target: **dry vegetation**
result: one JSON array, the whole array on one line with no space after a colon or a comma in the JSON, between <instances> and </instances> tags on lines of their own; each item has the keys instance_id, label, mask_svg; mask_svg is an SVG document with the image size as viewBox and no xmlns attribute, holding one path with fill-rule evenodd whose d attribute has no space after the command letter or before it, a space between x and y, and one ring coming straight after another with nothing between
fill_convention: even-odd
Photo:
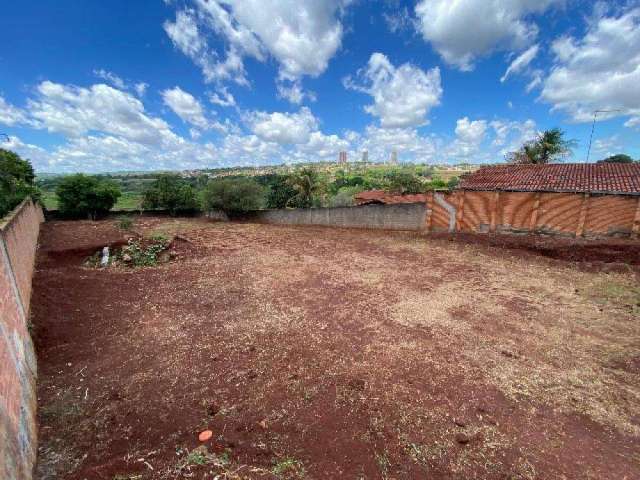
<instances>
[{"instance_id":1,"label":"dry vegetation","mask_svg":"<svg viewBox=\"0 0 640 480\"><path fill-rule=\"evenodd\" d=\"M96 270L82 267L82 256L103 244L123 239L110 222L56 222L45 225L33 307L40 363L41 439L39 478L99 479L228 478L477 478L502 479L567 478L640 478L640 290L634 273L587 273L571 264L527 254L427 238L415 234L214 223L197 220L142 219L133 226L138 233L176 235L181 238L176 261L153 268ZM215 440L199 447L197 432L210 428Z\"/></svg>"}]
</instances>

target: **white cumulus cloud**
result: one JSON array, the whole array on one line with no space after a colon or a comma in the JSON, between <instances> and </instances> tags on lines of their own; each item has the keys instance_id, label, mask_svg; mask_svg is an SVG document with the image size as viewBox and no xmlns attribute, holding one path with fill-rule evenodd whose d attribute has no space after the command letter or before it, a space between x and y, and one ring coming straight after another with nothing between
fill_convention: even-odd
<instances>
[{"instance_id":1,"label":"white cumulus cloud","mask_svg":"<svg viewBox=\"0 0 640 480\"><path fill-rule=\"evenodd\" d=\"M535 40L538 34L539 29L529 16L541 13L554 4L561 4L565 0L420 0L415 7L419 30L425 40L431 44L447 63L465 71L473 70L476 59L497 49L518 50L527 46Z\"/></svg>"},{"instance_id":2,"label":"white cumulus cloud","mask_svg":"<svg viewBox=\"0 0 640 480\"><path fill-rule=\"evenodd\" d=\"M193 0L193 7L179 11L174 22L165 22L164 28L176 47L200 66L207 82L232 80L240 84L248 85L243 58L248 57L263 62L271 56L279 64L279 80L298 81L304 76L316 77L325 71L330 60L341 46L343 27L340 21L341 13L351 0ZM281 96L298 103L302 100L299 88L281 87ZM211 47L210 36L224 41L224 51Z\"/></svg>"},{"instance_id":3,"label":"white cumulus cloud","mask_svg":"<svg viewBox=\"0 0 640 480\"><path fill-rule=\"evenodd\" d=\"M496 154L496 161L502 160L504 156L511 152L519 149L524 143L534 139L537 133L536 123L531 118L523 122L504 120L494 120L488 125L494 130L494 137L491 145L497 149Z\"/></svg>"},{"instance_id":4,"label":"white cumulus cloud","mask_svg":"<svg viewBox=\"0 0 640 480\"><path fill-rule=\"evenodd\" d=\"M12 126L18 124L22 124L27 123L27 115L25 111L9 103L0 95L0 123L8 126Z\"/></svg>"},{"instance_id":5,"label":"white cumulus cloud","mask_svg":"<svg viewBox=\"0 0 640 480\"><path fill-rule=\"evenodd\" d=\"M209 100L212 104L217 105L224 107L232 107L236 106L236 101L234 97L228 90L226 87L222 87L218 89L218 91L214 92L209 95Z\"/></svg>"},{"instance_id":6,"label":"white cumulus cloud","mask_svg":"<svg viewBox=\"0 0 640 480\"><path fill-rule=\"evenodd\" d=\"M440 71L437 67L426 71L408 63L395 67L383 53L374 53L370 58L367 67L359 71L357 79L348 78L344 80L345 87L366 93L373 97L374 103L365 107L365 111L379 118L382 128L402 128L420 126L428 123L428 114L433 107L439 105L443 91L441 86Z\"/></svg>"},{"instance_id":7,"label":"white cumulus cloud","mask_svg":"<svg viewBox=\"0 0 640 480\"><path fill-rule=\"evenodd\" d=\"M318 121L307 107L302 107L298 113L291 113L275 112L271 113L263 112L254 112L248 115L248 122L253 133L265 141L273 142L284 145L289 144L303 144L308 142L312 133L318 129Z\"/></svg>"},{"instance_id":8,"label":"white cumulus cloud","mask_svg":"<svg viewBox=\"0 0 640 480\"><path fill-rule=\"evenodd\" d=\"M553 105L554 109L566 112L574 121L581 122L592 121L594 110L620 110L616 112L602 114L599 118L610 118L616 116L640 117L640 33L640 8L635 8L617 16L601 16L590 22L586 34L581 38L564 36L555 41L552 48L556 56L556 62L543 83L541 99Z\"/></svg>"},{"instance_id":9,"label":"white cumulus cloud","mask_svg":"<svg viewBox=\"0 0 640 480\"><path fill-rule=\"evenodd\" d=\"M134 89L139 97L140 97L144 96L149 85L147 83L143 82L139 82L134 85Z\"/></svg>"},{"instance_id":10,"label":"white cumulus cloud","mask_svg":"<svg viewBox=\"0 0 640 480\"><path fill-rule=\"evenodd\" d=\"M173 141L175 137L168 124L162 119L147 114L141 101L130 94L104 84L98 84L85 88L55 83L47 80L37 86L37 97L28 101L29 115L38 126L52 132L60 133L70 136L79 136L93 130L123 137L132 141L153 145L166 141Z\"/></svg>"},{"instance_id":11,"label":"white cumulus cloud","mask_svg":"<svg viewBox=\"0 0 640 480\"><path fill-rule=\"evenodd\" d=\"M451 157L458 159L469 160L473 161L473 156L478 154L485 139L487 130L487 122L484 120L477 120L471 121L467 116L457 120L455 129L456 139L451 145L448 152Z\"/></svg>"},{"instance_id":12,"label":"white cumulus cloud","mask_svg":"<svg viewBox=\"0 0 640 480\"><path fill-rule=\"evenodd\" d=\"M205 117L202 106L196 98L187 92L177 86L163 91L161 93L164 103L177 115L184 121L201 129L208 129L209 123Z\"/></svg>"}]
</instances>

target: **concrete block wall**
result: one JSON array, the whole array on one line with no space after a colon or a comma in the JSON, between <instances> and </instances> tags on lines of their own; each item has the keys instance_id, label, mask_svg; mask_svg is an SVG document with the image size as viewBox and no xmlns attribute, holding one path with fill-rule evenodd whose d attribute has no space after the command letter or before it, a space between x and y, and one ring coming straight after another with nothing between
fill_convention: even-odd
<instances>
[{"instance_id":1,"label":"concrete block wall","mask_svg":"<svg viewBox=\"0 0 640 480\"><path fill-rule=\"evenodd\" d=\"M0 480L23 480L31 478L37 451L36 408L36 396L35 383L37 371L35 354L28 327L31 286L40 224L43 220L42 209L27 199L0 223Z\"/></svg>"},{"instance_id":2,"label":"concrete block wall","mask_svg":"<svg viewBox=\"0 0 640 480\"><path fill-rule=\"evenodd\" d=\"M315 225L354 228L383 229L394 230L422 230L425 224L426 206L423 202L407 204L385 205L369 205L354 207L269 210L252 212L244 218L248 220L263 223L301 225Z\"/></svg>"}]
</instances>

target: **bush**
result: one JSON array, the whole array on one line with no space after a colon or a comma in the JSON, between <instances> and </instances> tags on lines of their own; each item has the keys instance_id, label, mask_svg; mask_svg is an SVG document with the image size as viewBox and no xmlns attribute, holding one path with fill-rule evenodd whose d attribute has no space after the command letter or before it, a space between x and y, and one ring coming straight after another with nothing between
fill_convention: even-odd
<instances>
[{"instance_id":1,"label":"bush","mask_svg":"<svg viewBox=\"0 0 640 480\"><path fill-rule=\"evenodd\" d=\"M174 175L161 175L153 184L144 191L142 206L145 209L163 209L168 210L171 215L175 215L179 213L191 213L198 210L198 203L195 191L191 185L185 181Z\"/></svg>"},{"instance_id":2,"label":"bush","mask_svg":"<svg viewBox=\"0 0 640 480\"><path fill-rule=\"evenodd\" d=\"M362 187L354 186L356 187L344 187L340 188L334 197L330 197L328 204L331 207L343 207L352 206L355 204L354 197L357 194L363 191Z\"/></svg>"},{"instance_id":3,"label":"bush","mask_svg":"<svg viewBox=\"0 0 640 480\"><path fill-rule=\"evenodd\" d=\"M133 267L153 266L158 263L159 254L168 248L170 241L165 237L161 235L151 236L150 240L145 242L134 239L129 239L127 246L123 247L117 255L117 260Z\"/></svg>"},{"instance_id":4,"label":"bush","mask_svg":"<svg viewBox=\"0 0 640 480\"><path fill-rule=\"evenodd\" d=\"M60 212L65 215L76 218L86 217L93 219L105 214L114 206L121 194L120 188L114 182L107 180L101 180L96 177L79 174L75 174L63 178L56 189L56 193L58 200L58 207Z\"/></svg>"},{"instance_id":5,"label":"bush","mask_svg":"<svg viewBox=\"0 0 640 480\"><path fill-rule=\"evenodd\" d=\"M448 182L446 182L442 179L437 177L431 180L425 187L429 190L433 190L450 188Z\"/></svg>"},{"instance_id":6,"label":"bush","mask_svg":"<svg viewBox=\"0 0 640 480\"><path fill-rule=\"evenodd\" d=\"M114 251L110 254L108 265L114 266L142 267L157 265L161 260L160 255L169 247L171 243L169 239L162 235L155 235L148 238L130 238L125 246ZM85 265L89 267L96 268L101 267L102 251L101 249L86 259Z\"/></svg>"},{"instance_id":7,"label":"bush","mask_svg":"<svg viewBox=\"0 0 640 480\"><path fill-rule=\"evenodd\" d=\"M221 210L229 214L240 213L252 210L263 208L266 202L266 193L265 188L258 184L255 180L248 178L240 178L238 179L223 179L210 181L205 190L203 199L205 210Z\"/></svg>"},{"instance_id":8,"label":"bush","mask_svg":"<svg viewBox=\"0 0 640 480\"><path fill-rule=\"evenodd\" d=\"M19 155L7 150L0 149L0 218L4 216L22 202L26 197L30 196L37 201L40 197L40 192L34 183L35 179L35 175L32 167L28 160L23 160Z\"/></svg>"}]
</instances>

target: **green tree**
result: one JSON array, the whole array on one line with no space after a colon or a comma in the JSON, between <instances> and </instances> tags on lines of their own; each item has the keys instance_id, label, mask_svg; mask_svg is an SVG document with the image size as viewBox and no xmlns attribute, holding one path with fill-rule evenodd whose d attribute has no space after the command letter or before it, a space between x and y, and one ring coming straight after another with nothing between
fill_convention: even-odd
<instances>
[{"instance_id":1,"label":"green tree","mask_svg":"<svg viewBox=\"0 0 640 480\"><path fill-rule=\"evenodd\" d=\"M615 154L597 162L598 163L635 163L633 159L633 158L628 155L624 154Z\"/></svg>"},{"instance_id":2,"label":"green tree","mask_svg":"<svg viewBox=\"0 0 640 480\"><path fill-rule=\"evenodd\" d=\"M25 197L30 196L35 200L39 200L40 196L39 190L35 184L35 175L32 167L29 161L23 159L15 153L4 149L0 149L0 218L4 216L19 204Z\"/></svg>"},{"instance_id":3,"label":"green tree","mask_svg":"<svg viewBox=\"0 0 640 480\"><path fill-rule=\"evenodd\" d=\"M65 215L76 218L85 217L93 219L105 214L114 206L121 194L119 186L112 181L108 180L102 180L94 176L89 176L82 174L75 174L63 178L57 186L56 191L59 211Z\"/></svg>"},{"instance_id":4,"label":"green tree","mask_svg":"<svg viewBox=\"0 0 640 480\"><path fill-rule=\"evenodd\" d=\"M291 198L295 196L297 192L289 182L286 176L277 175L276 177L269 182L269 192L267 196L266 207L274 209L280 209L286 207Z\"/></svg>"},{"instance_id":5,"label":"green tree","mask_svg":"<svg viewBox=\"0 0 640 480\"><path fill-rule=\"evenodd\" d=\"M364 190L361 186L347 186L341 188L337 193L329 198L328 202L328 206L333 207L344 207L351 206L355 205L354 196Z\"/></svg>"},{"instance_id":6,"label":"green tree","mask_svg":"<svg viewBox=\"0 0 640 480\"><path fill-rule=\"evenodd\" d=\"M447 183L446 187L450 189L454 189L458 186L460 179L459 181L459 177L452 177Z\"/></svg>"},{"instance_id":7,"label":"green tree","mask_svg":"<svg viewBox=\"0 0 640 480\"><path fill-rule=\"evenodd\" d=\"M576 141L564 139L564 133L559 127L541 132L535 139L525 143L520 150L511 153L506 156L509 163L520 164L548 164L561 159L571 154L572 149L576 143Z\"/></svg>"},{"instance_id":8,"label":"green tree","mask_svg":"<svg viewBox=\"0 0 640 480\"><path fill-rule=\"evenodd\" d=\"M226 213L231 214L236 214L253 210L257 210L264 207L266 199L266 189L258 183L253 178L239 178L237 179L222 179L210 181L204 192L203 201L205 210L222 210Z\"/></svg>"},{"instance_id":9,"label":"green tree","mask_svg":"<svg viewBox=\"0 0 640 480\"><path fill-rule=\"evenodd\" d=\"M330 194L334 195L338 193L338 191L346 187L362 187L364 190L367 184L367 179L362 175L357 173L355 174L347 173L343 170L339 170L335 172L335 177L333 181L329 184L327 189Z\"/></svg>"},{"instance_id":10,"label":"green tree","mask_svg":"<svg viewBox=\"0 0 640 480\"><path fill-rule=\"evenodd\" d=\"M198 203L195 190L190 184L175 175L165 174L158 177L144 192L142 206L145 209L164 209L169 211L170 215L175 215L181 213L190 213L198 210Z\"/></svg>"},{"instance_id":11,"label":"green tree","mask_svg":"<svg viewBox=\"0 0 640 480\"><path fill-rule=\"evenodd\" d=\"M425 186L418 176L414 172L404 171L391 171L384 176L387 181L388 183L387 191L396 192L403 194L415 194L424 192Z\"/></svg>"},{"instance_id":12,"label":"green tree","mask_svg":"<svg viewBox=\"0 0 640 480\"><path fill-rule=\"evenodd\" d=\"M309 208L318 203L324 191L324 184L321 180L317 171L309 167L305 167L290 175L288 181L291 186L295 191L295 195L291 197L287 205L288 206L300 208Z\"/></svg>"}]
</instances>

